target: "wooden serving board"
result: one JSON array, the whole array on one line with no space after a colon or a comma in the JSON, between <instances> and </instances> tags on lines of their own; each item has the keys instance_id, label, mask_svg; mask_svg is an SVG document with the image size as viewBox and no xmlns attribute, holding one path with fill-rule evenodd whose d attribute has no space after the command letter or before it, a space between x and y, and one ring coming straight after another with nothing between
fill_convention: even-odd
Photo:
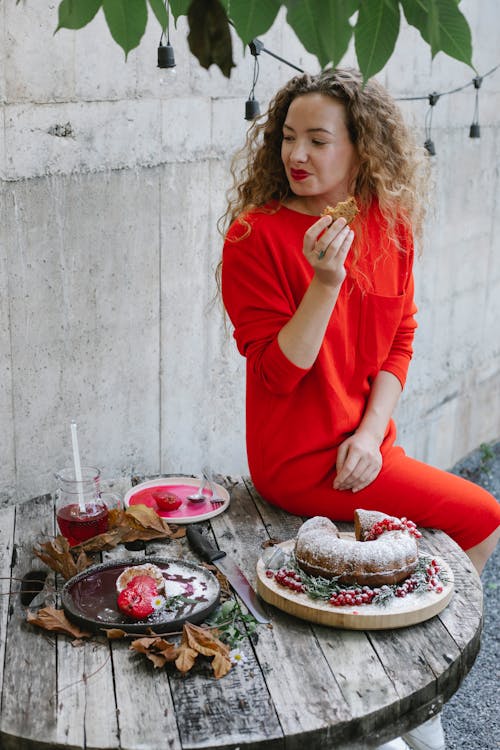
<instances>
[{"instance_id":1,"label":"wooden serving board","mask_svg":"<svg viewBox=\"0 0 500 750\"><path fill-rule=\"evenodd\" d=\"M307 594L294 592L278 584L274 579L266 577L266 567L261 557L257 564L257 590L261 597L267 602L287 613L316 624L351 630L373 630L405 627L428 620L443 610L447 605L452 595L454 586L453 571L442 559L436 558L440 567L447 580L443 585L443 591L439 594L432 590L423 594L413 593L403 598L395 598L386 605L369 604L335 607L325 601L311 599ZM278 545L288 554L292 551L296 540L292 539ZM353 538L353 534L340 534L346 538Z\"/></svg>"}]
</instances>

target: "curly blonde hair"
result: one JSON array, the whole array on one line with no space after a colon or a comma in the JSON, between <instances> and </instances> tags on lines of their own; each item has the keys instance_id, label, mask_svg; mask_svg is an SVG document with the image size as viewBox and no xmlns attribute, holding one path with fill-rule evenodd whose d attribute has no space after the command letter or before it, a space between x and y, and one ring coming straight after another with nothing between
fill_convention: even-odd
<instances>
[{"instance_id":1,"label":"curly blonde hair","mask_svg":"<svg viewBox=\"0 0 500 750\"><path fill-rule=\"evenodd\" d=\"M250 229L243 216L251 210L260 210L270 201L285 201L293 195L281 159L282 129L291 102L297 97L313 93L319 93L341 101L345 109L346 126L351 140L357 151L359 163L354 192L362 213L368 208L374 197L378 199L381 212L387 222L388 234L397 240L394 227L402 221L411 229L419 243L421 239L425 207L423 198L426 188L428 160L424 149L417 146L395 101L377 81L371 80L364 84L360 72L353 69L329 69L319 74L296 76L280 89L270 104L266 117L254 121L248 132L245 147L236 155L231 168L234 186L228 197L228 208L221 220L221 231L226 231L231 223L237 219Z\"/></svg>"}]
</instances>

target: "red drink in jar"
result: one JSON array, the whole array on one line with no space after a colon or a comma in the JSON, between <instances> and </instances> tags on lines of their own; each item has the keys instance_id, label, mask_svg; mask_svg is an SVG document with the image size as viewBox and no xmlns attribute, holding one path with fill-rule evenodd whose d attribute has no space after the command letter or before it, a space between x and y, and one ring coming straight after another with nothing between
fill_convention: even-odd
<instances>
[{"instance_id":1,"label":"red drink in jar","mask_svg":"<svg viewBox=\"0 0 500 750\"><path fill-rule=\"evenodd\" d=\"M85 512L81 511L78 503L72 503L58 508L56 516L59 528L61 532L68 541L71 547L83 542L99 534L106 532L108 528L108 509L103 503L89 503L85 505Z\"/></svg>"}]
</instances>

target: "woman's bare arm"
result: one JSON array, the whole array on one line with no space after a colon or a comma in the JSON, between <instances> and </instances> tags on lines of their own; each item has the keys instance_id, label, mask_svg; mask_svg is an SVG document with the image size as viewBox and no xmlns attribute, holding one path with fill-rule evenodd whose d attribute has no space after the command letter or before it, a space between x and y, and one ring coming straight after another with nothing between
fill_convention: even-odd
<instances>
[{"instance_id":1,"label":"woman's bare arm","mask_svg":"<svg viewBox=\"0 0 500 750\"><path fill-rule=\"evenodd\" d=\"M336 465L337 475L333 484L334 489L358 491L369 485L377 476L382 466L382 459L380 448L390 419L396 406L402 391L402 387L398 377L387 371L380 371L374 381L364 415L357 430L339 446Z\"/></svg>"},{"instance_id":2,"label":"woman's bare arm","mask_svg":"<svg viewBox=\"0 0 500 750\"><path fill-rule=\"evenodd\" d=\"M328 227L331 218L327 216L318 220L305 234L303 250L305 256L312 266L315 272L310 284L292 318L283 326L278 335L278 343L285 356L298 367L306 369L313 365L322 344L326 329L346 275L344 263L354 237L353 233L346 224L345 219L341 218Z\"/></svg>"}]
</instances>

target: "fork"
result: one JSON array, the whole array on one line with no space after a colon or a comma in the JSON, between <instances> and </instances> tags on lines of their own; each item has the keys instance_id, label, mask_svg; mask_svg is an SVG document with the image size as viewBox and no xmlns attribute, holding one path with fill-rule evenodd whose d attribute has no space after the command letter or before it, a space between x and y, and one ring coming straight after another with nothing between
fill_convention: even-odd
<instances>
[{"instance_id":1,"label":"fork","mask_svg":"<svg viewBox=\"0 0 500 750\"><path fill-rule=\"evenodd\" d=\"M217 487L215 483L212 478L212 473L205 467L203 471L203 475L204 479L208 482L212 495L210 499L211 506L214 510L218 508L224 504L225 500L218 494Z\"/></svg>"}]
</instances>

